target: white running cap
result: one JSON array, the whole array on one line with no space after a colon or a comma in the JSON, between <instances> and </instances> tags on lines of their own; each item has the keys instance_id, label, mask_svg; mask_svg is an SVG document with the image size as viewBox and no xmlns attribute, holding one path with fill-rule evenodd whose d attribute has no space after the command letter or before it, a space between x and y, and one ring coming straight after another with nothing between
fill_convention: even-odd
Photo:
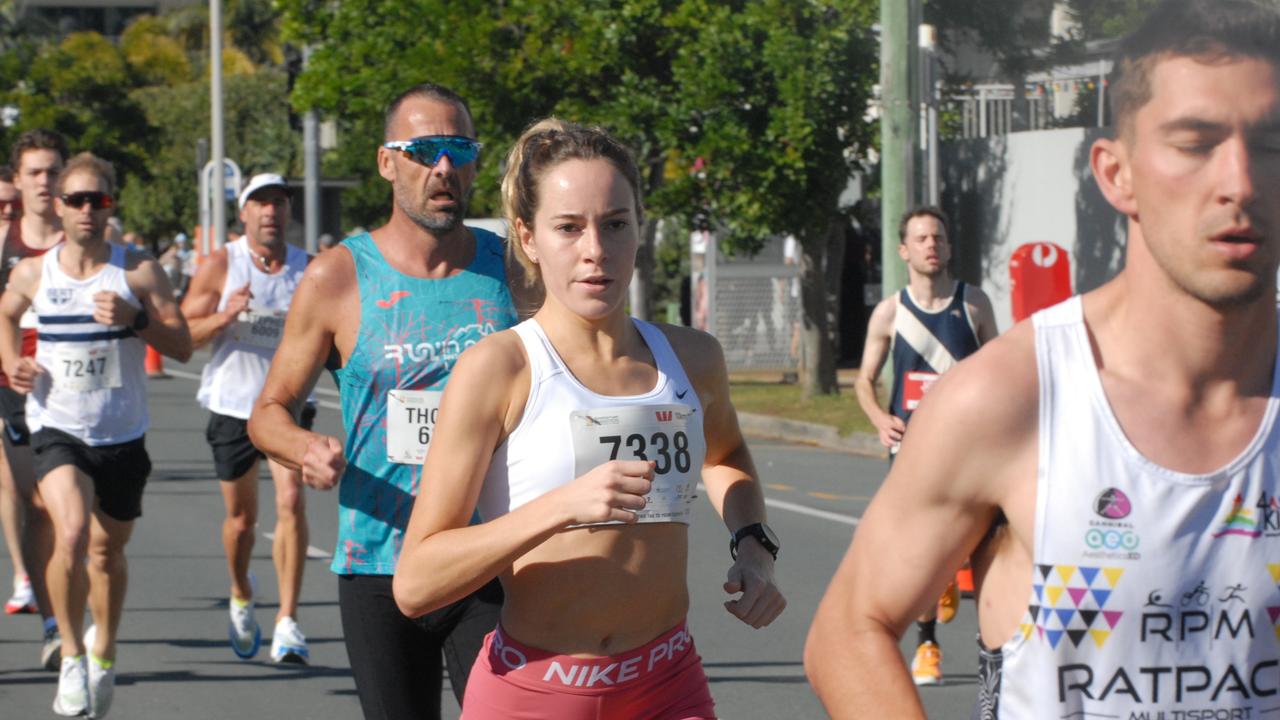
<instances>
[{"instance_id":1,"label":"white running cap","mask_svg":"<svg viewBox=\"0 0 1280 720\"><path fill-rule=\"evenodd\" d=\"M288 191L288 184L281 175L273 173L260 173L251 178L240 194L238 203L241 210L243 209L250 196L262 189L272 187L281 187Z\"/></svg>"}]
</instances>

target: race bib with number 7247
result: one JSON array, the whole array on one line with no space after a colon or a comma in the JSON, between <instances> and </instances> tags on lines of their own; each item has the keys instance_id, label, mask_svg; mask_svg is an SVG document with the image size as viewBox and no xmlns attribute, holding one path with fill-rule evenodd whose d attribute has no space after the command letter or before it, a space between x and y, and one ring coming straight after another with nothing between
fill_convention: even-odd
<instances>
[{"instance_id":1,"label":"race bib with number 7247","mask_svg":"<svg viewBox=\"0 0 1280 720\"><path fill-rule=\"evenodd\" d=\"M66 392L81 393L121 387L122 383L118 348L117 344L97 345L87 345L76 343L59 343L54 346L52 367L48 368L55 389Z\"/></svg>"},{"instance_id":2,"label":"race bib with number 7247","mask_svg":"<svg viewBox=\"0 0 1280 720\"><path fill-rule=\"evenodd\" d=\"M431 391L397 389L387 392L387 459L391 462L405 464L421 464L425 459L437 422L442 391Z\"/></svg>"},{"instance_id":3,"label":"race bib with number 7247","mask_svg":"<svg viewBox=\"0 0 1280 720\"><path fill-rule=\"evenodd\" d=\"M691 406L680 404L665 404L600 408L572 412L570 417L575 459L575 477L580 477L598 466L613 460L648 460L654 462L654 480L644 508L636 513L638 523L677 522L688 524L705 453L700 424L695 420ZM691 426L696 423L700 426L691 433Z\"/></svg>"}]
</instances>

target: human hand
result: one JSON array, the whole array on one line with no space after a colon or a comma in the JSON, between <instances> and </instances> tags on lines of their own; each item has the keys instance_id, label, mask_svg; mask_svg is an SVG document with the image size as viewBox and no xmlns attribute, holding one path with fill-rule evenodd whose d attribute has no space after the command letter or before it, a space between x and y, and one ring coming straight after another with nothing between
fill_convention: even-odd
<instances>
[{"instance_id":1,"label":"human hand","mask_svg":"<svg viewBox=\"0 0 1280 720\"><path fill-rule=\"evenodd\" d=\"M636 511L643 510L647 503L645 495L651 490L655 463L651 461L631 460L614 460L602 464L556 491L560 506L560 514L566 526L614 521L636 523Z\"/></svg>"},{"instance_id":2,"label":"human hand","mask_svg":"<svg viewBox=\"0 0 1280 720\"><path fill-rule=\"evenodd\" d=\"M125 301L121 296L112 291L102 290L93 295L94 308L93 317L95 322L110 326L131 326L141 310Z\"/></svg>"},{"instance_id":3,"label":"human hand","mask_svg":"<svg viewBox=\"0 0 1280 720\"><path fill-rule=\"evenodd\" d=\"M753 538L745 538L739 543L737 558L729 571L723 587L726 593L741 595L724 603L726 610L745 623L757 629L768 625L774 621L786 607L786 602L777 585L774 575L774 557Z\"/></svg>"},{"instance_id":4,"label":"human hand","mask_svg":"<svg viewBox=\"0 0 1280 720\"><path fill-rule=\"evenodd\" d=\"M336 486L347 464L341 443L334 437L317 435L308 442L301 467L303 482L310 487L320 490L328 490Z\"/></svg>"}]
</instances>

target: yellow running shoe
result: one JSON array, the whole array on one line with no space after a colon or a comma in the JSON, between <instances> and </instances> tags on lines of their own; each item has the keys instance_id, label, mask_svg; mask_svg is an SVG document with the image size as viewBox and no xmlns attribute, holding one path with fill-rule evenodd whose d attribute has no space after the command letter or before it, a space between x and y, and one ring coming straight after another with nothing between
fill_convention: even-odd
<instances>
[{"instance_id":1,"label":"yellow running shoe","mask_svg":"<svg viewBox=\"0 0 1280 720\"><path fill-rule=\"evenodd\" d=\"M944 592L937 602L937 619L939 623L945 624L951 622L956 616L960 602L960 593L954 578L948 585Z\"/></svg>"},{"instance_id":2,"label":"yellow running shoe","mask_svg":"<svg viewBox=\"0 0 1280 720\"><path fill-rule=\"evenodd\" d=\"M918 646L910 668L914 684L918 686L927 685L937 685L942 684L942 675L940 665L942 657L942 652L938 645L932 642L924 642Z\"/></svg>"}]
</instances>

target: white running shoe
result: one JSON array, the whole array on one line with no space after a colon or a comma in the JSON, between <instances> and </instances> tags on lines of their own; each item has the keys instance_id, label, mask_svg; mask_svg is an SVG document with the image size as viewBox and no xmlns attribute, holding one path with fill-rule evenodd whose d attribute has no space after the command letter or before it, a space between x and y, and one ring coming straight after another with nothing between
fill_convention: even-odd
<instances>
[{"instance_id":1,"label":"white running shoe","mask_svg":"<svg viewBox=\"0 0 1280 720\"><path fill-rule=\"evenodd\" d=\"M51 671L58 671L60 667L61 655L61 638L58 630L55 626L44 630L41 655L41 666L45 669Z\"/></svg>"},{"instance_id":2,"label":"white running shoe","mask_svg":"<svg viewBox=\"0 0 1280 720\"><path fill-rule=\"evenodd\" d=\"M293 618L285 617L276 624L274 629L270 657L273 662L306 665L309 661L309 652L306 638Z\"/></svg>"},{"instance_id":3,"label":"white running shoe","mask_svg":"<svg viewBox=\"0 0 1280 720\"><path fill-rule=\"evenodd\" d=\"M28 577L24 575L14 579L14 594L6 603L4 609L6 614L33 614L38 612L34 591Z\"/></svg>"},{"instance_id":4,"label":"white running shoe","mask_svg":"<svg viewBox=\"0 0 1280 720\"><path fill-rule=\"evenodd\" d=\"M61 663L60 675L57 692L52 705L53 711L58 715L72 717L86 714L88 710L88 686L86 657L82 656L72 658L64 658Z\"/></svg>"},{"instance_id":5,"label":"white running shoe","mask_svg":"<svg viewBox=\"0 0 1280 720\"><path fill-rule=\"evenodd\" d=\"M88 658L88 686L89 700L88 717L97 719L105 717L109 710L113 699L115 678L115 671L114 662L106 662L89 653Z\"/></svg>"},{"instance_id":6,"label":"white running shoe","mask_svg":"<svg viewBox=\"0 0 1280 720\"><path fill-rule=\"evenodd\" d=\"M243 605L232 597L229 603L230 611L229 638L232 649L239 658L248 659L253 658L260 649L261 639L261 629L254 614L255 603L251 600Z\"/></svg>"}]
</instances>

